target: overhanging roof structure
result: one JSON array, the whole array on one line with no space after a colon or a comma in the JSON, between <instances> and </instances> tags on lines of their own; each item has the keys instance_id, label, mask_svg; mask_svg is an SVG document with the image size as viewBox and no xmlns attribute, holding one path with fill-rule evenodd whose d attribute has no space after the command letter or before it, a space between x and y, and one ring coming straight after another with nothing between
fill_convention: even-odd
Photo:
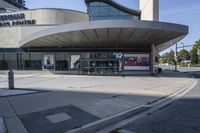
<instances>
[{"instance_id":1,"label":"overhanging roof structure","mask_svg":"<svg viewBox=\"0 0 200 133\"><path fill-rule=\"evenodd\" d=\"M104 20L102 21L98 21L82 22L70 24L62 25L51 28L37 32L20 41L20 47L24 48L28 48L32 47L34 48L47 47L53 47L76 48L91 48L95 49L102 48L120 48L118 49L141 48L147 49L151 48L151 45L154 44L159 48L159 52L169 47L181 39L188 34L188 26L176 24L160 22L150 21L144 21L122 20Z\"/></svg>"}]
</instances>

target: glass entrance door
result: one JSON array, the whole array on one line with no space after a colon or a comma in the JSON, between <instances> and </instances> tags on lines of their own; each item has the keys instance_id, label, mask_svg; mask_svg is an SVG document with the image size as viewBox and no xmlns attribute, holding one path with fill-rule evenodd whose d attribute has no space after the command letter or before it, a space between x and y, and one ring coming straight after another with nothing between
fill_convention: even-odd
<instances>
[{"instance_id":1,"label":"glass entrance door","mask_svg":"<svg viewBox=\"0 0 200 133\"><path fill-rule=\"evenodd\" d=\"M94 61L89 60L86 60L82 61L82 68L83 74L95 74L96 71L95 70L96 62Z\"/></svg>"},{"instance_id":2,"label":"glass entrance door","mask_svg":"<svg viewBox=\"0 0 200 133\"><path fill-rule=\"evenodd\" d=\"M120 72L120 66L121 68L120 64L121 60L107 60L109 61L102 60L104 61L100 60L98 61L97 62L97 74L104 75L113 75L120 74L121 70Z\"/></svg>"},{"instance_id":3,"label":"glass entrance door","mask_svg":"<svg viewBox=\"0 0 200 133\"><path fill-rule=\"evenodd\" d=\"M122 61L120 56L117 55L119 54L109 53L101 53L97 52L99 53L86 53L82 54L82 70L83 74L101 75L117 75L121 74L122 68Z\"/></svg>"}]
</instances>

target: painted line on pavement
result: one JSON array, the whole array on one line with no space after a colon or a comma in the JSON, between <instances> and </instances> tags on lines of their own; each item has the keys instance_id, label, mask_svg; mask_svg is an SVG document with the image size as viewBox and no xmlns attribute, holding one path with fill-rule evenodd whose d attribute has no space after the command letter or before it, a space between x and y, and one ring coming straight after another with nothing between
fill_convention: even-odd
<instances>
[{"instance_id":1,"label":"painted line on pavement","mask_svg":"<svg viewBox=\"0 0 200 133\"><path fill-rule=\"evenodd\" d=\"M0 117L0 133L7 133L7 129L5 123L4 124L4 119Z\"/></svg>"},{"instance_id":2,"label":"painted line on pavement","mask_svg":"<svg viewBox=\"0 0 200 133\"><path fill-rule=\"evenodd\" d=\"M127 110L115 115L99 120L92 123L88 124L76 129L72 130L71 130L65 133L93 133L97 131L107 127L114 124L114 123L118 123L116 122L121 121L125 119L130 118L130 117L148 109L149 109L149 106L147 105L141 105L143 106L138 106L131 109Z\"/></svg>"}]
</instances>

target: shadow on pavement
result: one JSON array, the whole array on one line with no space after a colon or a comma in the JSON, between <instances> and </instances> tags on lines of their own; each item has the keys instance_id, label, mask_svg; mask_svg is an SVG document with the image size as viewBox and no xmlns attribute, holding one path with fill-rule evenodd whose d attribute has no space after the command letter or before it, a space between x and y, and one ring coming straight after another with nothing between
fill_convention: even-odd
<instances>
[{"instance_id":1,"label":"shadow on pavement","mask_svg":"<svg viewBox=\"0 0 200 133\"><path fill-rule=\"evenodd\" d=\"M57 90L47 91L41 88L38 93L30 94L0 98L0 117L4 117L9 131L15 131L16 129L21 130L24 128L30 133L50 133L65 132L72 129L78 128L84 125L119 113L126 110L137 106L146 104L150 104L159 100L165 97L162 93L142 94L135 92L125 94L114 92L110 93L106 92L96 92L86 91L75 88L73 90ZM165 70L160 74L156 77L183 78L189 78L188 73L173 72ZM191 113L200 113L199 110L195 110L195 106L190 107L190 103L200 103L200 98L197 92L197 96L191 97L186 97L182 99L189 103L188 108ZM163 115L163 120L167 121L174 117L182 113L183 106L176 110L178 113L166 114ZM190 121L183 113L183 120ZM28 90L39 90L30 87ZM200 118L196 121L199 122ZM55 79L51 79L51 83L52 81ZM176 121L172 119L174 123Z\"/></svg>"},{"instance_id":2,"label":"shadow on pavement","mask_svg":"<svg viewBox=\"0 0 200 133\"><path fill-rule=\"evenodd\" d=\"M134 132L141 133L199 133L200 131L200 103L200 83L198 83L197 86L183 97L174 103L164 108L163 108L156 112L142 119L139 119L121 128L123 129ZM118 132L114 132L112 133L116 133Z\"/></svg>"},{"instance_id":3,"label":"shadow on pavement","mask_svg":"<svg viewBox=\"0 0 200 133\"><path fill-rule=\"evenodd\" d=\"M0 98L0 117L4 117L9 131L12 131L23 126L30 133L50 133L65 132L82 126L113 115L145 103L147 104L156 101L162 97L131 94L123 94L90 92L72 91L51 91L53 92L48 92L29 94L25 95L13 96L5 98ZM13 123L15 120L13 119L18 119L22 122ZM13 117L15 112L17 114L18 118ZM9 98L9 102L5 100Z\"/></svg>"},{"instance_id":4,"label":"shadow on pavement","mask_svg":"<svg viewBox=\"0 0 200 133\"><path fill-rule=\"evenodd\" d=\"M98 120L104 118L106 118L110 116L139 105L144 104L151 104L165 97L153 95L152 96L146 95L129 94L101 93L74 91L54 91L52 92L48 92L17 96L10 97L8 98L12 107L16 113L23 125L29 133L46 133L65 132L82 126ZM200 104L200 97L186 97L180 101L187 102L187 108L190 113L194 114L196 118L192 120L184 114L185 107L181 106L169 114L163 114L159 121L166 121L167 124L172 123L177 124L183 120L189 123L193 122L195 124L200 123L199 110L195 110L196 108L193 103ZM7 123L10 123L11 119L13 121L7 112L11 112L7 106L3 105L3 99L0 98L1 103L0 116L4 117ZM141 123L138 124L134 124L133 127L142 133L146 133L143 130L139 128ZM14 128L10 130L12 130L17 127L19 123L15 123L14 125L7 125L8 128ZM157 122L155 120L155 126L156 130L161 131ZM174 119L177 117L181 118L180 120ZM160 123L164 130L164 124ZM188 127L194 125L190 124ZM51 117L53 119L47 119ZM175 128L180 128L179 126ZM195 115L198 113L198 116ZM186 129L186 127L183 128Z\"/></svg>"}]
</instances>

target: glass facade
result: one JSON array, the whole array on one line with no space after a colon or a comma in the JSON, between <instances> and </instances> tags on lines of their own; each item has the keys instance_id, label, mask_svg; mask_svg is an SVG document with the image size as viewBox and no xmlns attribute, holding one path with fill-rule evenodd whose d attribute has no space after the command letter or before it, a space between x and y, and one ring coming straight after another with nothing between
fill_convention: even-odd
<instances>
[{"instance_id":1,"label":"glass facade","mask_svg":"<svg viewBox=\"0 0 200 133\"><path fill-rule=\"evenodd\" d=\"M117 74L121 74L122 70L122 53L103 52L94 52L92 53L82 53L82 72L85 74L95 74L102 75L106 74L110 75Z\"/></svg>"},{"instance_id":2,"label":"glass facade","mask_svg":"<svg viewBox=\"0 0 200 133\"><path fill-rule=\"evenodd\" d=\"M55 56L55 70L62 71L69 71L69 54L65 53L56 53Z\"/></svg>"},{"instance_id":3,"label":"glass facade","mask_svg":"<svg viewBox=\"0 0 200 133\"><path fill-rule=\"evenodd\" d=\"M25 6L25 0L3 0L11 4L20 8L24 8Z\"/></svg>"},{"instance_id":4,"label":"glass facade","mask_svg":"<svg viewBox=\"0 0 200 133\"><path fill-rule=\"evenodd\" d=\"M21 6L25 6L25 0L18 0L18 2L17 0L18 4L23 5Z\"/></svg>"},{"instance_id":5,"label":"glass facade","mask_svg":"<svg viewBox=\"0 0 200 133\"><path fill-rule=\"evenodd\" d=\"M150 69L145 69L150 67L149 61L150 59L149 54L135 54L133 53L129 54L118 52L74 52L70 53L66 52L50 53L40 52L42 53L32 52L29 53L21 52L16 53L12 52L2 52L4 53L0 53L0 70L6 70L10 69L19 70L49 70L62 71L75 72L76 74L103 75L122 75L124 70L125 72L127 67L130 68L128 71L133 70L146 70L148 71ZM46 67L44 66L49 64L48 63L52 65L52 67ZM129 57L128 60L127 59L126 61L127 57Z\"/></svg>"},{"instance_id":6,"label":"glass facade","mask_svg":"<svg viewBox=\"0 0 200 133\"><path fill-rule=\"evenodd\" d=\"M135 15L128 13L127 13L116 8L108 4L103 2L98 1L96 2L90 2L88 5L88 11L90 18L90 20L98 20L115 19L126 19L139 20L140 16Z\"/></svg>"}]
</instances>

